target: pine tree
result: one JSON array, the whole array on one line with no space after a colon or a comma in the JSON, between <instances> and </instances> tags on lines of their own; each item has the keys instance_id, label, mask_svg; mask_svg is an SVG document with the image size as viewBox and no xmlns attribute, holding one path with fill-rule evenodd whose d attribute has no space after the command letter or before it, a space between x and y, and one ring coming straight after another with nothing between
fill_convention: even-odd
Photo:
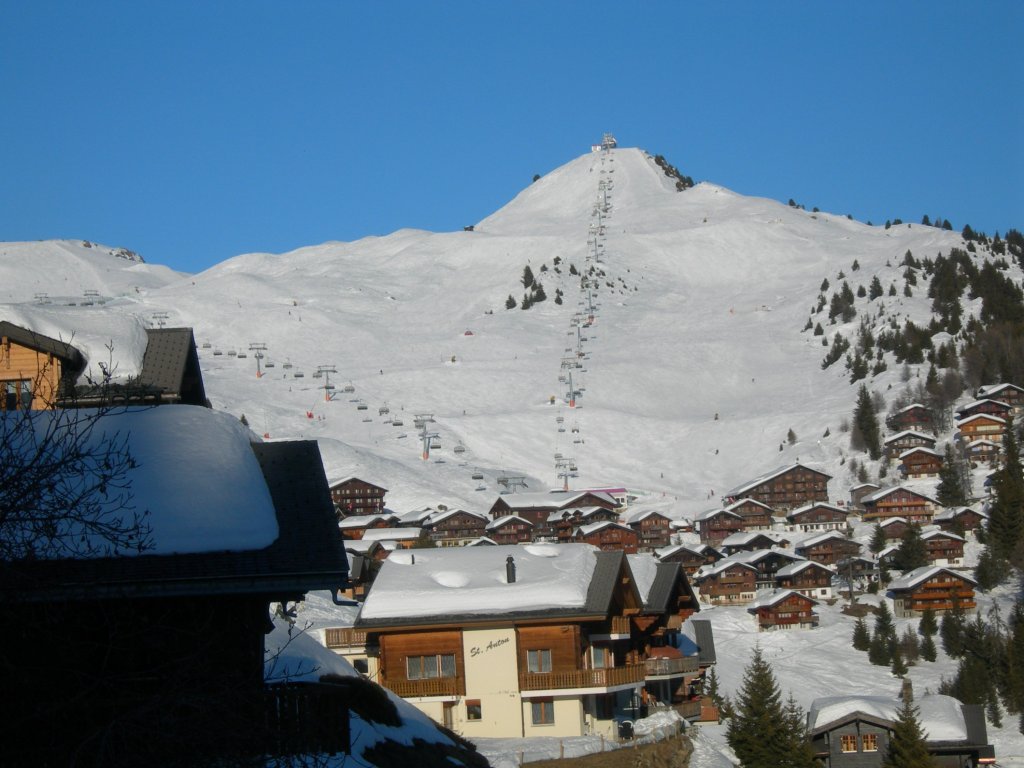
<instances>
[{"instance_id":1,"label":"pine tree","mask_svg":"<svg viewBox=\"0 0 1024 768\"><path fill-rule=\"evenodd\" d=\"M505 309L511 309L516 307L517 303L514 297L510 293L505 303Z\"/></svg>"},{"instance_id":2,"label":"pine tree","mask_svg":"<svg viewBox=\"0 0 1024 768\"><path fill-rule=\"evenodd\" d=\"M871 459L878 460L881 456L881 435L877 417L873 402L866 385L861 384L853 417L853 426L851 434L851 447L867 451Z\"/></svg>"},{"instance_id":3,"label":"pine tree","mask_svg":"<svg viewBox=\"0 0 1024 768\"><path fill-rule=\"evenodd\" d=\"M986 536L991 546L993 555L1003 560L1010 560L1024 536L1024 478L1022 472L1018 445L1011 420L1008 425L1003 440L1003 459L1000 467L993 476L993 500L990 507Z\"/></svg>"},{"instance_id":4,"label":"pine tree","mask_svg":"<svg viewBox=\"0 0 1024 768\"><path fill-rule=\"evenodd\" d=\"M529 265L525 265L521 281L525 289L529 289L534 283L534 276L531 269Z\"/></svg>"},{"instance_id":5,"label":"pine tree","mask_svg":"<svg viewBox=\"0 0 1024 768\"><path fill-rule=\"evenodd\" d=\"M916 524L911 524L907 528L902 537L901 543L894 555L893 563L895 568L904 572L910 571L928 564L928 555L926 546L922 538L920 527Z\"/></svg>"},{"instance_id":6,"label":"pine tree","mask_svg":"<svg viewBox=\"0 0 1024 768\"><path fill-rule=\"evenodd\" d=\"M244 426L248 427L249 423L244 413L240 416L240 423Z\"/></svg>"},{"instance_id":7,"label":"pine tree","mask_svg":"<svg viewBox=\"0 0 1024 768\"><path fill-rule=\"evenodd\" d=\"M926 661L931 662L935 662L937 658L937 649L933 637L929 635L926 635L920 644L920 657Z\"/></svg>"},{"instance_id":8,"label":"pine tree","mask_svg":"<svg viewBox=\"0 0 1024 768\"><path fill-rule=\"evenodd\" d=\"M899 647L904 660L909 664L913 664L920 657L920 643L918 639L917 634L910 626L907 626L903 634L900 638Z\"/></svg>"},{"instance_id":9,"label":"pine tree","mask_svg":"<svg viewBox=\"0 0 1024 768\"><path fill-rule=\"evenodd\" d=\"M1006 697L1009 710L1019 712L1018 730L1024 735L1024 603L1018 600L1011 615L1006 647L1007 665Z\"/></svg>"},{"instance_id":10,"label":"pine tree","mask_svg":"<svg viewBox=\"0 0 1024 768\"><path fill-rule=\"evenodd\" d=\"M860 651L867 651L870 649L871 637L865 620L862 615L857 620L854 626L852 641L853 648Z\"/></svg>"},{"instance_id":11,"label":"pine tree","mask_svg":"<svg viewBox=\"0 0 1024 768\"><path fill-rule=\"evenodd\" d=\"M918 711L909 696L904 699L899 707L883 768L931 768L937 764L929 753L926 740L927 736L923 731L920 723Z\"/></svg>"},{"instance_id":12,"label":"pine tree","mask_svg":"<svg viewBox=\"0 0 1024 768\"><path fill-rule=\"evenodd\" d=\"M919 623L918 632L925 637L934 637L938 630L938 625L935 614L934 609L929 607L922 611Z\"/></svg>"},{"instance_id":13,"label":"pine tree","mask_svg":"<svg viewBox=\"0 0 1024 768\"><path fill-rule=\"evenodd\" d=\"M891 672L897 677L901 678L907 674L908 670L907 664L904 660L899 644L893 645L892 653Z\"/></svg>"},{"instance_id":14,"label":"pine tree","mask_svg":"<svg viewBox=\"0 0 1024 768\"><path fill-rule=\"evenodd\" d=\"M883 550L885 549L888 543L884 531L879 523L876 523L872 532L872 537L869 544L869 550L872 554L877 555Z\"/></svg>"},{"instance_id":15,"label":"pine tree","mask_svg":"<svg viewBox=\"0 0 1024 768\"><path fill-rule=\"evenodd\" d=\"M963 641L965 620L963 608L958 601L954 601L952 609L943 614L940 624L940 635L943 649L947 655L956 658L960 657L964 652Z\"/></svg>"},{"instance_id":16,"label":"pine tree","mask_svg":"<svg viewBox=\"0 0 1024 768\"><path fill-rule=\"evenodd\" d=\"M936 497L942 506L949 507L966 504L966 496L959 467L951 444L946 442L943 463L939 475L940 481L936 491Z\"/></svg>"},{"instance_id":17,"label":"pine tree","mask_svg":"<svg viewBox=\"0 0 1024 768\"><path fill-rule=\"evenodd\" d=\"M542 285L539 281L535 281L533 285L533 291L531 297L532 303L537 303L546 300L546 294Z\"/></svg>"},{"instance_id":18,"label":"pine tree","mask_svg":"<svg viewBox=\"0 0 1024 768\"><path fill-rule=\"evenodd\" d=\"M883 296L883 288L877 275L873 277L873 278L870 284L868 294L869 300L871 300Z\"/></svg>"},{"instance_id":19,"label":"pine tree","mask_svg":"<svg viewBox=\"0 0 1024 768\"><path fill-rule=\"evenodd\" d=\"M749 768L810 768L815 765L813 757L808 751L795 748L798 742L806 742L806 733L802 713L797 717L800 708L781 705L781 693L770 666L764 658L760 647L755 647L750 664L745 668L743 681L732 707L733 711L726 730L727 741L743 765Z\"/></svg>"}]
</instances>

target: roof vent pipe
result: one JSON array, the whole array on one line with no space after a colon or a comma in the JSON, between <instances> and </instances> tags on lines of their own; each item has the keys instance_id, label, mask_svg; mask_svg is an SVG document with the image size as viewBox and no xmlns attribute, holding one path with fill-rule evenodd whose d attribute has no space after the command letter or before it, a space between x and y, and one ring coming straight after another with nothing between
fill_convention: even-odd
<instances>
[{"instance_id":1,"label":"roof vent pipe","mask_svg":"<svg viewBox=\"0 0 1024 768\"><path fill-rule=\"evenodd\" d=\"M511 555L506 558L506 581L511 584L516 582L516 568L513 557Z\"/></svg>"}]
</instances>

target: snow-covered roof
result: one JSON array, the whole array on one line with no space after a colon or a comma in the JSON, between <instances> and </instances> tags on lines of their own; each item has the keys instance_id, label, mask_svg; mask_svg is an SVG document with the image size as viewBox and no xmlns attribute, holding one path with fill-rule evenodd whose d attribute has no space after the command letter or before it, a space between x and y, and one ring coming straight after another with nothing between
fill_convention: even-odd
<instances>
[{"instance_id":1,"label":"snow-covered roof","mask_svg":"<svg viewBox=\"0 0 1024 768\"><path fill-rule=\"evenodd\" d=\"M656 515L668 519L670 519L665 513L658 510L650 509L638 510L623 516L622 521L625 525L630 525Z\"/></svg>"},{"instance_id":2,"label":"snow-covered roof","mask_svg":"<svg viewBox=\"0 0 1024 768\"><path fill-rule=\"evenodd\" d=\"M119 434L124 439L135 466L126 470L133 509L140 513L147 511L153 547L144 554L171 554L262 549L276 541L279 532L276 511L263 472L250 444L256 437L233 416L197 406L176 405L151 408L131 408L104 414L86 440L86 446L102 446L103 437ZM52 423L59 432L74 433L74 420L94 412L84 411L40 411L33 416L36 433L41 435ZM95 556L108 554L103 540L97 538ZM69 530L69 536L90 535L83 531ZM109 554L132 555L138 551L126 550ZM32 445L23 445L24 450L33 450ZM0 418L21 418L4 414Z\"/></svg>"},{"instance_id":3,"label":"snow-covered roof","mask_svg":"<svg viewBox=\"0 0 1024 768\"><path fill-rule=\"evenodd\" d=\"M918 446L906 450L900 453L898 458L902 460L914 454L923 453L938 459L942 460L944 455L932 449L922 446Z\"/></svg>"},{"instance_id":4,"label":"snow-covered roof","mask_svg":"<svg viewBox=\"0 0 1024 768\"><path fill-rule=\"evenodd\" d=\"M984 446L999 449L1001 448L1000 444L988 439L978 439L969 442L966 446L967 450L975 449Z\"/></svg>"},{"instance_id":5,"label":"snow-covered roof","mask_svg":"<svg viewBox=\"0 0 1024 768\"><path fill-rule=\"evenodd\" d=\"M933 517L933 521L936 522L955 519L958 516L967 512L972 512L985 519L989 517L987 513L973 507L950 507L944 508Z\"/></svg>"},{"instance_id":6,"label":"snow-covered roof","mask_svg":"<svg viewBox=\"0 0 1024 768\"><path fill-rule=\"evenodd\" d=\"M976 395L980 398L990 398L994 395L1006 389L1013 389L1018 391L1024 393L1024 389L1017 385L1010 383L995 384L983 385L977 390Z\"/></svg>"},{"instance_id":7,"label":"snow-covered roof","mask_svg":"<svg viewBox=\"0 0 1024 768\"><path fill-rule=\"evenodd\" d=\"M957 409L957 413L961 414L984 405L988 405L995 406L998 410L1009 411L1011 407L1007 404L1000 401L987 398L983 398L971 402Z\"/></svg>"},{"instance_id":8,"label":"snow-covered roof","mask_svg":"<svg viewBox=\"0 0 1024 768\"><path fill-rule=\"evenodd\" d=\"M391 541L408 541L417 539L424 533L421 529L409 527L403 528L376 528L366 530L363 535L363 540L384 542Z\"/></svg>"},{"instance_id":9,"label":"snow-covered roof","mask_svg":"<svg viewBox=\"0 0 1024 768\"><path fill-rule=\"evenodd\" d=\"M731 534L721 541L721 546L725 547L744 546L756 541L760 538L764 538L770 541L775 542L774 538L761 531L742 531Z\"/></svg>"},{"instance_id":10,"label":"snow-covered roof","mask_svg":"<svg viewBox=\"0 0 1024 768\"><path fill-rule=\"evenodd\" d=\"M911 589L941 573L945 573L974 585L978 582L962 573L940 566L924 566L906 573L901 577L890 582L889 589L895 591Z\"/></svg>"},{"instance_id":11,"label":"snow-covered roof","mask_svg":"<svg viewBox=\"0 0 1024 768\"><path fill-rule=\"evenodd\" d=\"M362 607L357 624L369 622L385 623L389 620L431 619L436 620L457 616L487 616L556 610L583 612L587 607L588 592L597 571L600 555L619 555L615 562L621 562L621 553L602 553L590 544L537 544L407 550L393 553L384 563ZM515 582L507 581L506 561L510 556L515 564Z\"/></svg>"},{"instance_id":12,"label":"snow-covered roof","mask_svg":"<svg viewBox=\"0 0 1024 768\"><path fill-rule=\"evenodd\" d=\"M787 589L759 593L755 598L748 606L748 612L756 612L757 609L776 605L795 595L801 599L808 601L814 605L818 605L817 601L798 592Z\"/></svg>"},{"instance_id":13,"label":"snow-covered roof","mask_svg":"<svg viewBox=\"0 0 1024 768\"><path fill-rule=\"evenodd\" d=\"M702 566L696 571L695 577L699 579L705 578L727 570L732 567L741 567L756 572L758 568L752 563L729 557L721 560L715 563Z\"/></svg>"},{"instance_id":14,"label":"snow-covered roof","mask_svg":"<svg viewBox=\"0 0 1024 768\"><path fill-rule=\"evenodd\" d=\"M649 553L639 553L637 554L630 554L626 556L638 590L642 599L646 604L651 589L654 585L660 562L655 556Z\"/></svg>"},{"instance_id":15,"label":"snow-covered roof","mask_svg":"<svg viewBox=\"0 0 1024 768\"><path fill-rule=\"evenodd\" d=\"M878 523L879 527L883 529L893 525L900 524L907 525L909 521L906 518L899 516L888 518Z\"/></svg>"},{"instance_id":16,"label":"snow-covered roof","mask_svg":"<svg viewBox=\"0 0 1024 768\"><path fill-rule=\"evenodd\" d=\"M346 551L357 554L365 555L380 546L380 541L369 538L354 540L345 540L344 544Z\"/></svg>"},{"instance_id":17,"label":"snow-covered roof","mask_svg":"<svg viewBox=\"0 0 1024 768\"><path fill-rule=\"evenodd\" d=\"M374 487L386 492L386 488L376 483L364 479L366 478L353 475L348 475L329 483L332 490L342 485L353 481L357 481Z\"/></svg>"},{"instance_id":18,"label":"snow-covered roof","mask_svg":"<svg viewBox=\"0 0 1024 768\"><path fill-rule=\"evenodd\" d=\"M760 507L769 512L773 511L771 507L768 505L755 499L747 497L743 497L725 506L725 509L733 511L741 506L748 505L752 505Z\"/></svg>"},{"instance_id":19,"label":"snow-covered roof","mask_svg":"<svg viewBox=\"0 0 1024 768\"><path fill-rule=\"evenodd\" d=\"M944 539L949 539L964 543L966 539L951 532L940 530L931 530L922 534L922 540L928 541L928 540L941 538Z\"/></svg>"},{"instance_id":20,"label":"snow-covered roof","mask_svg":"<svg viewBox=\"0 0 1024 768\"><path fill-rule=\"evenodd\" d=\"M849 510L829 503L821 502L816 502L804 505L789 512L786 516L787 519L791 519L806 513L814 509L825 509L840 513L844 515L849 515Z\"/></svg>"},{"instance_id":21,"label":"snow-covered roof","mask_svg":"<svg viewBox=\"0 0 1024 768\"><path fill-rule=\"evenodd\" d=\"M434 525L448 518L458 514L463 514L480 519L482 521L487 521L489 518L485 515L480 513L467 511L462 509L449 509L449 510L438 512L430 516L428 521L430 525Z\"/></svg>"},{"instance_id":22,"label":"snow-covered roof","mask_svg":"<svg viewBox=\"0 0 1024 768\"><path fill-rule=\"evenodd\" d=\"M910 437L928 442L932 444L936 443L936 438L932 436L913 430L903 430L891 436L884 441L885 445L895 442L903 438Z\"/></svg>"},{"instance_id":23,"label":"snow-covered roof","mask_svg":"<svg viewBox=\"0 0 1024 768\"><path fill-rule=\"evenodd\" d=\"M748 490L771 480L778 476L790 471L797 469L802 469L823 475L828 478L832 477L821 470L814 469L802 463L798 462L775 469L743 484L729 491L724 495L727 497L735 497L742 494Z\"/></svg>"},{"instance_id":24,"label":"snow-covered roof","mask_svg":"<svg viewBox=\"0 0 1024 768\"><path fill-rule=\"evenodd\" d=\"M863 715L875 720L892 724L896 722L900 701L894 697L865 695L820 697L813 701L808 716L808 724L812 733L817 733ZM961 702L951 697L937 694L926 694L915 698L914 705L918 708L921 727L929 742L964 742L969 738Z\"/></svg>"},{"instance_id":25,"label":"snow-covered roof","mask_svg":"<svg viewBox=\"0 0 1024 768\"><path fill-rule=\"evenodd\" d=\"M632 529L617 522L606 520L588 524L582 525L577 528L577 532L581 535L586 536L606 528L612 527L632 532Z\"/></svg>"},{"instance_id":26,"label":"snow-covered roof","mask_svg":"<svg viewBox=\"0 0 1024 768\"><path fill-rule=\"evenodd\" d=\"M908 412L912 410L919 409L924 409L926 408L923 404L915 402L908 405L898 410L895 414L900 414Z\"/></svg>"},{"instance_id":27,"label":"snow-covered roof","mask_svg":"<svg viewBox=\"0 0 1024 768\"><path fill-rule=\"evenodd\" d=\"M874 493L864 497L862 500L863 503L871 503L879 500L889 495L898 491L904 491L924 499L938 505L937 500L925 494L903 485L897 485L884 488Z\"/></svg>"},{"instance_id":28,"label":"snow-covered roof","mask_svg":"<svg viewBox=\"0 0 1024 768\"><path fill-rule=\"evenodd\" d=\"M699 513L695 518L695 521L700 522L707 520L720 515L727 515L737 519L742 519L742 516L736 513L723 508L716 508Z\"/></svg>"},{"instance_id":29,"label":"snow-covered roof","mask_svg":"<svg viewBox=\"0 0 1024 768\"><path fill-rule=\"evenodd\" d=\"M1006 419L989 413L979 413L961 419L957 419L955 423L958 428L978 420L989 420L999 424L1007 424Z\"/></svg>"},{"instance_id":30,"label":"snow-covered roof","mask_svg":"<svg viewBox=\"0 0 1024 768\"><path fill-rule=\"evenodd\" d=\"M369 515L355 515L347 517L339 521L338 525L342 530L351 529L357 529L372 525L377 522L386 521L395 521L395 516L387 514L373 514Z\"/></svg>"},{"instance_id":31,"label":"snow-covered roof","mask_svg":"<svg viewBox=\"0 0 1024 768\"><path fill-rule=\"evenodd\" d=\"M506 515L493 520L485 526L485 530L494 530L512 522L518 522L526 524L532 528L535 525L530 521L517 515Z\"/></svg>"},{"instance_id":32,"label":"snow-covered roof","mask_svg":"<svg viewBox=\"0 0 1024 768\"><path fill-rule=\"evenodd\" d=\"M830 541L837 541L848 542L854 544L858 543L852 539L847 538L843 533L836 531L830 531L812 536L802 541L795 549L803 549Z\"/></svg>"},{"instance_id":33,"label":"snow-covered roof","mask_svg":"<svg viewBox=\"0 0 1024 768\"><path fill-rule=\"evenodd\" d=\"M432 507L427 506L403 513L397 517L402 524L420 524L437 514L438 510Z\"/></svg>"},{"instance_id":34,"label":"snow-covered roof","mask_svg":"<svg viewBox=\"0 0 1024 768\"><path fill-rule=\"evenodd\" d=\"M809 568L816 568L824 570L828 570L825 566L815 561L809 560L802 560L790 563L776 571L776 576L788 576L795 575Z\"/></svg>"},{"instance_id":35,"label":"snow-covered roof","mask_svg":"<svg viewBox=\"0 0 1024 768\"><path fill-rule=\"evenodd\" d=\"M513 509L548 508L563 508L588 495L604 500L612 506L617 506L618 502L608 493L593 491L572 491L568 492L558 491L556 492L547 492L519 493L502 496L498 498Z\"/></svg>"}]
</instances>

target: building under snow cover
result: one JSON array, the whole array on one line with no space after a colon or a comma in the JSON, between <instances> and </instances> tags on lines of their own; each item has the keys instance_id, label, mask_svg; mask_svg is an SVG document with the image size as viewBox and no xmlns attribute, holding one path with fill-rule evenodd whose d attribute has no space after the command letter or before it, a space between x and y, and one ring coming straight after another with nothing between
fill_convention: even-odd
<instances>
[{"instance_id":1,"label":"building under snow cover","mask_svg":"<svg viewBox=\"0 0 1024 768\"><path fill-rule=\"evenodd\" d=\"M808 726L815 755L828 768L869 768L882 766L886 758L900 703L898 699L882 696L835 696L814 699L808 714ZM914 701L930 752L938 766L963 768L995 763L994 748L989 744L983 707L979 705L966 705L951 697L927 693Z\"/></svg>"},{"instance_id":2,"label":"building under snow cover","mask_svg":"<svg viewBox=\"0 0 1024 768\"><path fill-rule=\"evenodd\" d=\"M673 564L660 564L650 555L632 563L621 551L601 551L587 544L532 544L419 550L393 553L384 564L361 609L353 631L365 637L371 676L446 726L467 737L576 736L591 732L615 736L615 716L638 717L648 678L661 695L689 696L689 683L699 675L699 664L659 649L677 646L682 619L698 609L683 572Z\"/></svg>"},{"instance_id":3,"label":"building under snow cover","mask_svg":"<svg viewBox=\"0 0 1024 768\"><path fill-rule=\"evenodd\" d=\"M2 669L5 694L13 705L3 719L4 759L12 764L160 765L302 751L335 751L346 748L348 718L345 689L314 683L298 688L265 685L264 646L271 603L300 600L307 590L340 588L346 580L346 560L316 442L251 443L251 434L235 417L200 407L177 405L113 412L100 419L86 444L89 451L102 432L123 434L135 463L124 474L136 510L147 510L150 548L119 547L64 518L67 529L57 548L19 550L6 545L0 566L0 632L4 646ZM25 539L29 523L7 516L0 525L0 536L7 545ZM130 510L116 505L104 519L140 533ZM301 726L277 718L280 712L315 702ZM67 426L66 411L35 413L33 420ZM102 506L107 495L100 491L91 501ZM0 414L0 419L17 419L22 415Z\"/></svg>"}]
</instances>

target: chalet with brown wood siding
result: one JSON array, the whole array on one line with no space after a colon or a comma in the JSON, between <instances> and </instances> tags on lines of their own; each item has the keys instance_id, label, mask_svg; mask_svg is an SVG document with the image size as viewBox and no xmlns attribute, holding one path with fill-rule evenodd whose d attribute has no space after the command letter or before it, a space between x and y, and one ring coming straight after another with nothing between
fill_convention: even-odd
<instances>
[{"instance_id":1,"label":"chalet with brown wood siding","mask_svg":"<svg viewBox=\"0 0 1024 768\"><path fill-rule=\"evenodd\" d=\"M969 531L975 531L987 523L988 515L970 507L953 507L944 509L934 516L933 521L940 529L958 534Z\"/></svg>"},{"instance_id":2,"label":"chalet with brown wood siding","mask_svg":"<svg viewBox=\"0 0 1024 768\"><path fill-rule=\"evenodd\" d=\"M620 550L630 554L636 553L638 549L638 535L634 529L616 522L604 521L581 526L577 529L574 535L574 541L592 545L604 551L611 551Z\"/></svg>"},{"instance_id":3,"label":"chalet with brown wood siding","mask_svg":"<svg viewBox=\"0 0 1024 768\"><path fill-rule=\"evenodd\" d=\"M706 600L714 605L726 605L747 604L756 597L758 571L755 565L727 559L710 566L703 567L694 575L694 584L698 587L701 599Z\"/></svg>"},{"instance_id":4,"label":"chalet with brown wood siding","mask_svg":"<svg viewBox=\"0 0 1024 768\"><path fill-rule=\"evenodd\" d=\"M956 421L957 432L954 439L961 444L969 444L978 440L988 440L1001 445L1007 426L1007 420L996 416L985 414L980 414L962 419Z\"/></svg>"},{"instance_id":5,"label":"chalet with brown wood siding","mask_svg":"<svg viewBox=\"0 0 1024 768\"><path fill-rule=\"evenodd\" d=\"M455 509L436 513L430 517L424 527L430 539L437 546L463 546L485 535L486 526L489 521L484 515L459 509Z\"/></svg>"},{"instance_id":6,"label":"chalet with brown wood siding","mask_svg":"<svg viewBox=\"0 0 1024 768\"><path fill-rule=\"evenodd\" d=\"M775 470L735 488L727 493L724 498L730 503L746 498L750 498L769 506L778 514L806 504L818 501L828 502L827 484L832 476L801 464L795 464Z\"/></svg>"},{"instance_id":7,"label":"chalet with brown wood siding","mask_svg":"<svg viewBox=\"0 0 1024 768\"><path fill-rule=\"evenodd\" d=\"M661 561L677 564L689 578L693 577L697 570L703 566L712 564L722 559L724 554L709 545L701 544L695 545L676 545L658 550L657 555Z\"/></svg>"},{"instance_id":8,"label":"chalet with brown wood siding","mask_svg":"<svg viewBox=\"0 0 1024 768\"><path fill-rule=\"evenodd\" d=\"M388 514L374 514L370 515L354 515L340 520L338 526L345 538L355 540L362 539L365 532L370 529L388 529L396 526L399 520L397 516Z\"/></svg>"},{"instance_id":9,"label":"chalet with brown wood siding","mask_svg":"<svg viewBox=\"0 0 1024 768\"><path fill-rule=\"evenodd\" d=\"M656 511L648 510L633 515L626 521L627 525L638 534L638 551L645 552L653 552L656 548L666 547L671 543L672 521L669 517Z\"/></svg>"},{"instance_id":10,"label":"chalet with brown wood siding","mask_svg":"<svg viewBox=\"0 0 1024 768\"><path fill-rule=\"evenodd\" d=\"M755 615L759 631L811 629L818 625L818 617L812 609L818 602L801 593L789 590L780 590L758 596L746 611Z\"/></svg>"},{"instance_id":11,"label":"chalet with brown wood siding","mask_svg":"<svg viewBox=\"0 0 1024 768\"><path fill-rule=\"evenodd\" d=\"M721 541L733 533L744 530L743 518L735 513L724 509L708 510L698 515L695 520L701 542L715 546L720 545Z\"/></svg>"},{"instance_id":12,"label":"chalet with brown wood siding","mask_svg":"<svg viewBox=\"0 0 1024 768\"><path fill-rule=\"evenodd\" d=\"M740 552L749 552L770 549L775 546L784 547L788 546L787 540L767 535L763 532L751 531L752 532L743 531L734 533L722 540L720 547L727 557Z\"/></svg>"},{"instance_id":13,"label":"chalet with brown wood siding","mask_svg":"<svg viewBox=\"0 0 1024 768\"><path fill-rule=\"evenodd\" d=\"M862 499L865 510L863 517L865 521L882 520L892 517L903 517L909 521L924 524L930 523L932 518L939 506L938 502L930 497L902 486L895 486L880 490Z\"/></svg>"},{"instance_id":14,"label":"chalet with brown wood siding","mask_svg":"<svg viewBox=\"0 0 1024 768\"><path fill-rule=\"evenodd\" d=\"M956 602L965 611L972 611L975 607L975 580L946 567L936 566L926 566L911 571L889 584L889 595L893 600L895 617L900 618L915 617L920 615L925 609L930 608L938 615L950 610Z\"/></svg>"},{"instance_id":15,"label":"chalet with brown wood siding","mask_svg":"<svg viewBox=\"0 0 1024 768\"><path fill-rule=\"evenodd\" d=\"M882 488L877 483L861 483L850 488L850 508L854 510L863 511L863 505L862 501L866 496L870 496Z\"/></svg>"},{"instance_id":16,"label":"chalet with brown wood siding","mask_svg":"<svg viewBox=\"0 0 1024 768\"><path fill-rule=\"evenodd\" d=\"M827 600L833 597L832 582L834 572L825 566L812 560L803 560L791 563L779 569L776 573L776 584L779 589L792 590L818 600Z\"/></svg>"},{"instance_id":17,"label":"chalet with brown wood siding","mask_svg":"<svg viewBox=\"0 0 1024 768\"><path fill-rule=\"evenodd\" d=\"M531 521L538 530L543 530L550 515L555 512L576 507L600 507L611 510L618 510L618 504L614 498L606 493L587 491L583 492L519 493L499 496L487 513L492 520L512 514L517 515Z\"/></svg>"},{"instance_id":18,"label":"chalet with brown wood siding","mask_svg":"<svg viewBox=\"0 0 1024 768\"><path fill-rule=\"evenodd\" d=\"M832 568L841 559L859 554L862 546L857 542L836 531L831 531L807 539L794 549L797 555Z\"/></svg>"},{"instance_id":19,"label":"chalet with brown wood siding","mask_svg":"<svg viewBox=\"0 0 1024 768\"><path fill-rule=\"evenodd\" d=\"M891 459L895 459L906 450L919 447L935 449L936 438L930 435L912 430L904 430L891 436L884 441L884 452Z\"/></svg>"},{"instance_id":20,"label":"chalet with brown wood siding","mask_svg":"<svg viewBox=\"0 0 1024 768\"><path fill-rule=\"evenodd\" d=\"M900 464L898 468L903 476L908 478L937 477L942 470L944 458L942 454L928 448L919 447L908 450L899 455Z\"/></svg>"},{"instance_id":21,"label":"chalet with brown wood siding","mask_svg":"<svg viewBox=\"0 0 1024 768\"><path fill-rule=\"evenodd\" d=\"M991 440L985 439L969 442L963 449L972 467L977 467L982 464L986 464L993 467L1001 455L1002 449L1001 444Z\"/></svg>"},{"instance_id":22,"label":"chalet with brown wood siding","mask_svg":"<svg viewBox=\"0 0 1024 768\"><path fill-rule=\"evenodd\" d=\"M877 523L881 530L886 541L896 541L902 539L911 525L907 519L902 517L893 517L877 521Z\"/></svg>"},{"instance_id":23,"label":"chalet with brown wood siding","mask_svg":"<svg viewBox=\"0 0 1024 768\"><path fill-rule=\"evenodd\" d=\"M1012 415L1012 410L1011 406L1001 401L994 399L979 399L967 404L956 411L957 420L980 414L984 414L994 416L1005 419Z\"/></svg>"},{"instance_id":24,"label":"chalet with brown wood siding","mask_svg":"<svg viewBox=\"0 0 1024 768\"><path fill-rule=\"evenodd\" d=\"M494 520L486 525L486 536L500 545L507 545L532 542L533 538L534 524L530 521L516 515L508 515Z\"/></svg>"},{"instance_id":25,"label":"chalet with brown wood siding","mask_svg":"<svg viewBox=\"0 0 1024 768\"><path fill-rule=\"evenodd\" d=\"M930 563L937 566L962 567L964 563L964 552L965 538L950 532L939 530L932 530L923 534L922 539L925 545Z\"/></svg>"},{"instance_id":26,"label":"chalet with brown wood siding","mask_svg":"<svg viewBox=\"0 0 1024 768\"><path fill-rule=\"evenodd\" d=\"M335 482L331 487L331 497L340 516L378 515L384 513L386 488L353 476Z\"/></svg>"},{"instance_id":27,"label":"chalet with brown wood siding","mask_svg":"<svg viewBox=\"0 0 1024 768\"><path fill-rule=\"evenodd\" d=\"M771 530L775 517L774 510L769 506L752 498L744 498L727 505L725 509L740 515L743 519L743 526L745 531Z\"/></svg>"},{"instance_id":28,"label":"chalet with brown wood siding","mask_svg":"<svg viewBox=\"0 0 1024 768\"><path fill-rule=\"evenodd\" d=\"M897 411L886 419L886 423L889 429L895 432L910 430L922 432L934 432L932 413L923 405L919 403L913 403Z\"/></svg>"},{"instance_id":29,"label":"chalet with brown wood siding","mask_svg":"<svg viewBox=\"0 0 1024 768\"><path fill-rule=\"evenodd\" d=\"M1024 388L1011 383L1002 383L1004 384L987 385L980 388L975 395L978 399L991 399L1000 401L1010 405L1015 416L1020 414L1024 409Z\"/></svg>"},{"instance_id":30,"label":"chalet with brown wood siding","mask_svg":"<svg viewBox=\"0 0 1024 768\"><path fill-rule=\"evenodd\" d=\"M848 512L843 508L830 504L818 502L813 504L803 506L789 512L786 516L786 521L789 528L794 531L807 532L821 532L833 530L842 530L846 528Z\"/></svg>"}]
</instances>

